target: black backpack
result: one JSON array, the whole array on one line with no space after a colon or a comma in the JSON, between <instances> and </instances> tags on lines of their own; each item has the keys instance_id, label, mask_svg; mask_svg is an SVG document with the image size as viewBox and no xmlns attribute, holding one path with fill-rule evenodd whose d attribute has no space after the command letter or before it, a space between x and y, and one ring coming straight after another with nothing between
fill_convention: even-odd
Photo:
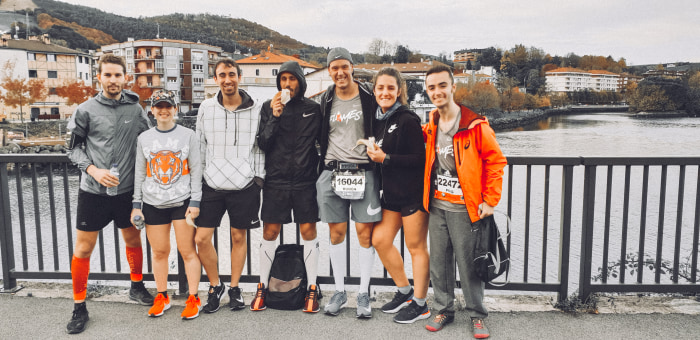
<instances>
[{"instance_id":1,"label":"black backpack","mask_svg":"<svg viewBox=\"0 0 700 340\"><path fill-rule=\"evenodd\" d=\"M267 306L274 309L293 310L299 309L303 307L307 290L307 278L303 254L303 245L291 244L280 244L276 250L274 259L271 268L267 296L265 301Z\"/></svg>"},{"instance_id":2,"label":"black backpack","mask_svg":"<svg viewBox=\"0 0 700 340\"><path fill-rule=\"evenodd\" d=\"M509 254L505 247L503 239L496 224L495 217L492 215L481 219L472 225L472 236L475 237L474 258L473 262L476 274L483 282L490 283L495 286L503 286L509 282L508 273L510 266ZM490 282L504 273L506 273L505 283L494 283ZM507 229L506 238L510 232L510 220L507 215Z\"/></svg>"}]
</instances>

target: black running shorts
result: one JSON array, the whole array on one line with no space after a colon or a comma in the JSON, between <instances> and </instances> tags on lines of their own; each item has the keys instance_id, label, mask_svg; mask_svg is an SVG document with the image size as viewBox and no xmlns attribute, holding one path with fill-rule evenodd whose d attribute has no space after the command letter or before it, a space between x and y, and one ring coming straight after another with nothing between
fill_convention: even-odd
<instances>
[{"instance_id":1,"label":"black running shorts","mask_svg":"<svg viewBox=\"0 0 700 340\"><path fill-rule=\"evenodd\" d=\"M94 194L79 190L78 196L77 215L77 229L84 231L100 231L112 221L113 221L118 228L123 229L133 226L130 220L132 205L133 191L113 196L102 195Z\"/></svg>"},{"instance_id":2,"label":"black running shorts","mask_svg":"<svg viewBox=\"0 0 700 340\"><path fill-rule=\"evenodd\" d=\"M284 224L293 222L301 224L306 223L315 223L320 221L316 193L316 186L313 184L307 188L300 190L287 190L272 188L266 186L263 190L263 197L261 217L264 223ZM292 212L293 211L294 218L292 221Z\"/></svg>"},{"instance_id":3,"label":"black running shorts","mask_svg":"<svg viewBox=\"0 0 700 340\"><path fill-rule=\"evenodd\" d=\"M200 214L195 223L198 227L209 228L215 228L219 226L224 213L228 212L230 222L229 226L238 229L252 229L260 227L260 220L259 216L261 197L261 188L255 182L247 188L236 191L218 191L211 188L205 183L202 183L202 199L200 203Z\"/></svg>"},{"instance_id":4,"label":"black running shorts","mask_svg":"<svg viewBox=\"0 0 700 340\"><path fill-rule=\"evenodd\" d=\"M185 219L185 214L189 206L189 199L186 199L181 206L177 207L165 208L157 208L144 202L142 208L142 212L145 218L145 223L149 225L160 225L169 224L175 220L181 220Z\"/></svg>"}]
</instances>

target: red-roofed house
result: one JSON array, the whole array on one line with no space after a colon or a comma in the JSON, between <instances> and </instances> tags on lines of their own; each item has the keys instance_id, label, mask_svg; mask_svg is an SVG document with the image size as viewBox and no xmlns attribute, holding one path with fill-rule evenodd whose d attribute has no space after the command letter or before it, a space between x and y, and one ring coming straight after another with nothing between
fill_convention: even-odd
<instances>
[{"instance_id":1,"label":"red-roofed house","mask_svg":"<svg viewBox=\"0 0 700 340\"><path fill-rule=\"evenodd\" d=\"M316 66L297 57L271 51L263 51L259 54L235 61L240 66L242 77L240 87L248 92L253 98L264 99L269 99L277 92L276 83L277 74L281 65L287 61L296 61L302 67L304 74L308 74L317 70L321 69L321 67Z\"/></svg>"},{"instance_id":2,"label":"red-roofed house","mask_svg":"<svg viewBox=\"0 0 700 340\"><path fill-rule=\"evenodd\" d=\"M602 70L594 70L586 71L574 68L566 67L559 68L546 72L546 86L548 92L570 92L586 90L601 91L620 91L619 82L619 74L614 73Z\"/></svg>"}]
</instances>

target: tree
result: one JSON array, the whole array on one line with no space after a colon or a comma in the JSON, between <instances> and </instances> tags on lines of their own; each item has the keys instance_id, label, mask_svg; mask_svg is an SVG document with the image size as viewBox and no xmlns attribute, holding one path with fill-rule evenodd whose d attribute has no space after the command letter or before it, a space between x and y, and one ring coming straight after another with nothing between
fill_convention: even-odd
<instances>
[{"instance_id":1,"label":"tree","mask_svg":"<svg viewBox=\"0 0 700 340\"><path fill-rule=\"evenodd\" d=\"M8 60L3 67L3 81L0 85L2 92L0 95L0 99L4 101L5 105L14 108L19 106L20 112L20 118L23 123L23 106L32 104L38 101L42 101L48 96L48 90L45 86L44 80L38 79L25 79L13 77L14 63Z\"/></svg>"},{"instance_id":2,"label":"tree","mask_svg":"<svg viewBox=\"0 0 700 340\"><path fill-rule=\"evenodd\" d=\"M153 94L153 89L147 87L143 88L139 85L138 81L134 81L133 86L129 89L139 95L140 103L143 108L145 108L146 104L146 100Z\"/></svg>"},{"instance_id":3,"label":"tree","mask_svg":"<svg viewBox=\"0 0 700 340\"><path fill-rule=\"evenodd\" d=\"M491 84L479 82L474 84L467 97L462 103L477 112L482 113L490 109L495 109L499 107L500 100L497 89Z\"/></svg>"},{"instance_id":4,"label":"tree","mask_svg":"<svg viewBox=\"0 0 700 340\"><path fill-rule=\"evenodd\" d=\"M56 88L56 94L61 97L66 98L66 105L71 106L69 105L79 104L87 100L92 97L96 94L96 90L90 86L81 81L69 81L71 82L66 82L62 85Z\"/></svg>"},{"instance_id":5,"label":"tree","mask_svg":"<svg viewBox=\"0 0 700 340\"><path fill-rule=\"evenodd\" d=\"M394 61L397 63L407 63L409 60L410 55L411 57L411 52L409 48L406 46L402 45L398 45L396 49L396 51Z\"/></svg>"}]
</instances>

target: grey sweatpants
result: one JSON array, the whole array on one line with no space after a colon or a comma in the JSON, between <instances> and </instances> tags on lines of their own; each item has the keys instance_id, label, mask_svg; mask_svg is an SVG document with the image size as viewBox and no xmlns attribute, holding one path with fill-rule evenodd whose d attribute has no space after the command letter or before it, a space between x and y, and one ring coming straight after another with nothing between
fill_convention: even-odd
<instances>
[{"instance_id":1,"label":"grey sweatpants","mask_svg":"<svg viewBox=\"0 0 700 340\"><path fill-rule=\"evenodd\" d=\"M473 256L474 240L472 236L471 225L467 212L450 212L439 208L431 207L429 216L430 262L430 276L434 292L433 308L441 313L454 314L454 306L456 279L455 272L455 258L459 270L461 286L466 304L465 308L471 317L485 317L489 314L483 304L484 290L484 283L478 278L473 269Z\"/></svg>"}]
</instances>

